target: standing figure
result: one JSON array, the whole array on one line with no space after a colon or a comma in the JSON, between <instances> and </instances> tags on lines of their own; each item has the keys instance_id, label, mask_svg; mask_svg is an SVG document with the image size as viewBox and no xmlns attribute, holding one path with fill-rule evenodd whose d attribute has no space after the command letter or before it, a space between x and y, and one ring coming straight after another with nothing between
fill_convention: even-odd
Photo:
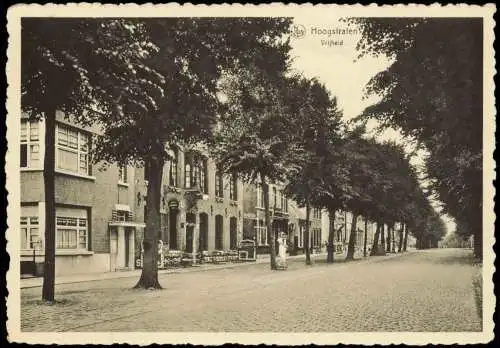
<instances>
[{"instance_id":1,"label":"standing figure","mask_svg":"<svg viewBox=\"0 0 500 348\"><path fill-rule=\"evenodd\" d=\"M286 237L284 233L281 233L280 237L278 239L278 244L279 248L278 251L279 261L279 265L282 267L286 267L286 257L287 241Z\"/></svg>"}]
</instances>

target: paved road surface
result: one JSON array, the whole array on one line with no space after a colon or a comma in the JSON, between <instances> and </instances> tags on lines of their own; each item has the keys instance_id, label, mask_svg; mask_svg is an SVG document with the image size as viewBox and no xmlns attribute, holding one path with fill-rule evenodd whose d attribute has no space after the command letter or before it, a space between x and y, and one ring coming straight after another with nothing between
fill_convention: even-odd
<instances>
[{"instance_id":1,"label":"paved road surface","mask_svg":"<svg viewBox=\"0 0 500 348\"><path fill-rule=\"evenodd\" d=\"M56 286L56 297L62 302L52 306L40 305L40 288L22 290L22 312L21 323L23 331L207 331L271 332L412 331L482 331L474 294L473 280L478 268L471 266L471 252L467 250L439 249L388 257L372 257L367 260L329 265L319 262L307 268L302 261L293 261L287 271L269 271L267 264L212 271L164 275L159 278L165 289L160 291L131 290L137 279L129 278Z\"/></svg>"}]
</instances>

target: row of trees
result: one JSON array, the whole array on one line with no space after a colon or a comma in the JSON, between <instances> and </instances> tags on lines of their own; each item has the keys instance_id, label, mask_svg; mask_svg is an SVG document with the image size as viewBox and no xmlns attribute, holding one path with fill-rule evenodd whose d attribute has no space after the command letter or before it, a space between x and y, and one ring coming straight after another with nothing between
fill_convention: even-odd
<instances>
[{"instance_id":1,"label":"row of trees","mask_svg":"<svg viewBox=\"0 0 500 348\"><path fill-rule=\"evenodd\" d=\"M337 210L348 210L352 212L352 221L347 255L347 259L353 259L354 255L358 216L378 222L372 251L383 250L385 245L378 246L379 236L384 240L384 225L388 226L388 247L395 223L399 222L402 227L400 231L401 251L405 234L412 230L420 248L435 246L437 240L446 234L445 226L431 205L419 182L416 169L410 164L410 159L402 147L392 142L380 143L366 136L364 127L349 128L341 122L342 114L337 105L337 101L319 81L292 74L267 76L265 72L244 67L238 74L225 79L225 109L211 149L214 157L221 163L220 169L228 173L236 173L248 181L262 186L264 195L265 219L270 241L271 269L276 269L274 242L276 238L271 226L268 197L269 184L286 184L285 193L300 205L306 208L306 227L304 232L306 263L311 264L309 250L309 219L311 208L327 209L333 218ZM330 227L328 261L333 262L334 225Z\"/></svg>"},{"instance_id":2,"label":"row of trees","mask_svg":"<svg viewBox=\"0 0 500 348\"><path fill-rule=\"evenodd\" d=\"M56 110L84 125L99 125L103 133L92 142L93 162L127 164L147 167L149 171L147 194L148 215L144 238L144 260L142 273L136 287L159 288L155 246L159 220L162 170L172 145L206 142L222 171L238 174L243 180L261 184L264 192L265 217L268 233L272 234L268 191L270 183L286 183L286 194L305 207L308 221L311 207L327 209L333 217L336 210L345 209L354 212L348 256L353 257L357 216L362 215L378 223L380 235L384 235L382 226L401 222L421 240L440 237L441 230L435 228L439 219L418 183L417 176L402 148L392 143L380 144L364 135L363 127L351 129L342 123L337 101L319 81L294 74L290 69L288 33L291 21L283 18L207 19L193 18L144 19L47 19L25 18L22 23L22 108L33 119L44 118L46 122L44 176L46 208L45 267L42 297L48 301L54 301L55 229L54 173L54 146ZM276 270L275 236L270 234L271 268ZM333 235L331 231L328 260L333 262ZM309 249L306 245L306 262L310 263ZM305 241L309 240L307 227Z\"/></svg>"},{"instance_id":3,"label":"row of trees","mask_svg":"<svg viewBox=\"0 0 500 348\"><path fill-rule=\"evenodd\" d=\"M483 25L481 19L467 18L460 19L428 18L365 18L349 20L361 30L362 38L358 45L360 55L385 55L393 59L393 64L372 78L366 89L367 95L380 95L383 99L366 110L360 118L364 120L374 118L384 127L396 128L428 152L425 163L429 187L443 204L443 212L453 216L457 225L457 232L463 237L474 235L474 250L477 258L482 259L482 196L483 56L482 39Z\"/></svg>"}]
</instances>

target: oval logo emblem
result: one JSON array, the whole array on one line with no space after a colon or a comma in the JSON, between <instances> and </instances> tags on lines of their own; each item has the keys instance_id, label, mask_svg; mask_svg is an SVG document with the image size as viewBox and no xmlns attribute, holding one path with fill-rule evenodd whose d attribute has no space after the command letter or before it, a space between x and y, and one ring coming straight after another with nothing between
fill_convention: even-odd
<instances>
[{"instance_id":1,"label":"oval logo emblem","mask_svg":"<svg viewBox=\"0 0 500 348\"><path fill-rule=\"evenodd\" d=\"M290 29L290 35L295 38L298 39L304 37L306 33L306 30L304 26L300 24L293 24Z\"/></svg>"}]
</instances>

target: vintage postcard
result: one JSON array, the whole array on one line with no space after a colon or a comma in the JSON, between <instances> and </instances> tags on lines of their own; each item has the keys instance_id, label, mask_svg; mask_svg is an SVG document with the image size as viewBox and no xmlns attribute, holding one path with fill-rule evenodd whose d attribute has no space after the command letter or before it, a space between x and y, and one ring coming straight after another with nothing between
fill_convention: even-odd
<instances>
[{"instance_id":1,"label":"vintage postcard","mask_svg":"<svg viewBox=\"0 0 500 348\"><path fill-rule=\"evenodd\" d=\"M147 5L125 4L13 5L8 11L7 87L7 252L10 257L7 285L8 338L9 342L73 344L151 343L319 345L350 344L484 344L493 340L494 204L494 22L495 4L476 6L464 5L271 5Z\"/></svg>"}]
</instances>

